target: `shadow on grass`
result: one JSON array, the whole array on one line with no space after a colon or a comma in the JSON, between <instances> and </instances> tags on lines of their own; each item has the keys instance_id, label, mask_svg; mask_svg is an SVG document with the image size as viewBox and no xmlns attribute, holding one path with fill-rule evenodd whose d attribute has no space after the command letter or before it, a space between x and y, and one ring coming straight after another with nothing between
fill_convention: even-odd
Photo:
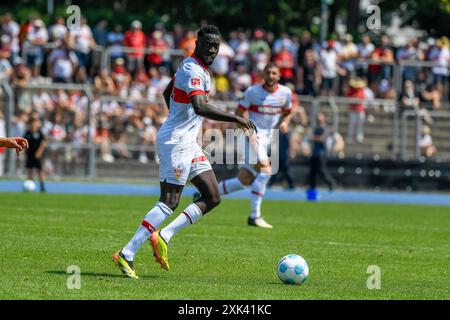
<instances>
[{"instance_id":1,"label":"shadow on grass","mask_svg":"<svg viewBox=\"0 0 450 320\"><path fill-rule=\"evenodd\" d=\"M97 277L102 278L100 277L115 278L121 278L125 279L124 275L118 274L101 273L91 272L81 272L81 276L86 276ZM57 270L53 270L51 271L45 271L46 274L60 275L68 276L72 274L70 274L64 271ZM156 276L149 276L143 275L145 276L139 276L139 278L149 279L156 278L158 277Z\"/></svg>"}]
</instances>

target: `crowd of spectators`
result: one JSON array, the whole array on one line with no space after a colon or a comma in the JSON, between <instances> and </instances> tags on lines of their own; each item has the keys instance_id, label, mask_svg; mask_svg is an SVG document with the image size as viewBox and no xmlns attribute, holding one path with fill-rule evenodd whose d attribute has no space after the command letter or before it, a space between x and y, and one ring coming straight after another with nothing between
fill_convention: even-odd
<instances>
[{"instance_id":1,"label":"crowd of spectators","mask_svg":"<svg viewBox=\"0 0 450 320\"><path fill-rule=\"evenodd\" d=\"M182 59L192 54L195 47L195 32L177 24L167 31L162 23L156 24L151 32L145 32L140 21L135 20L129 26L111 25L104 19L94 24L83 17L80 22L80 28L69 30L63 18L57 17L48 27L40 17L31 17L21 24L9 13L0 16L0 78L5 78L14 83L17 92L15 118L16 135L21 135L27 120L35 114L43 120L44 128L52 141L81 143L86 142L87 130L86 119L87 99L81 91L21 91L19 87L32 83L77 83L93 85L95 98L93 104L95 114L94 141L101 146L102 160L111 162L120 157L136 157L144 164L148 159L145 147L154 145L156 131L167 115L167 109L159 104L162 92ZM262 81L262 70L269 61L274 61L281 69L281 82L300 95L337 95L370 99L398 99L403 109L411 108L426 115L428 110L440 110L448 97L450 42L448 38L410 39L407 44L399 48L393 48L386 34L375 40L366 34L356 43L351 35L334 36L322 44L307 31L295 36L283 33L278 36L271 32L258 29L233 31L223 37L218 56L210 69L213 82L212 98L224 101L238 101L249 86ZM349 127L346 140L362 142L364 138L363 125L366 118L365 105L349 105ZM293 132L301 136L292 138L292 157L302 148L303 137L310 130L305 110L299 107L293 120ZM429 61L438 63L433 67L404 66L402 75L403 90L397 93L394 83L393 64L405 61ZM143 146L142 151L129 152L129 144ZM102 51L108 49L107 69L102 61ZM99 96L114 96L122 100L100 100ZM428 117L429 126L433 120Z\"/></svg>"}]
</instances>

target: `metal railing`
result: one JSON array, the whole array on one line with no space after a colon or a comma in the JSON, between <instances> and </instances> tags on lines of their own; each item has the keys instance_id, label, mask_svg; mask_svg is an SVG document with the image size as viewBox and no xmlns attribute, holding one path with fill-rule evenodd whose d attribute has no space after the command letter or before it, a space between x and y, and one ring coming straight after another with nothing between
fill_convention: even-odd
<instances>
[{"instance_id":1,"label":"metal railing","mask_svg":"<svg viewBox=\"0 0 450 320\"><path fill-rule=\"evenodd\" d=\"M423 125L423 117L415 111L406 111L400 114L397 100L375 99L371 100L341 97L325 97L297 96L298 100L302 105L309 104L308 115L310 120L309 125L314 128L318 112L325 110L331 115L330 119L333 129L338 132L342 123L341 117L350 104L363 104L369 111L372 106L388 106L395 112L391 112L392 122L381 130L385 132L390 131L392 136L392 158L408 159L408 131L412 129L407 120L415 116L415 134L413 158L418 159L420 155L420 149L419 145L421 129ZM59 84L32 84L19 88L24 91L45 90L51 91L58 90L69 91L73 90L80 91L87 97L88 102L86 126L89 133L93 132L95 128L95 116L92 104L95 100L104 101L115 101L119 103L132 102L138 104L152 104L156 102L145 99L136 99L132 100L115 96L95 96L91 85ZM5 114L7 134L11 136L15 102L15 88L4 78L0 83L0 87L6 97ZM80 148L87 152L87 158L85 172L88 177L95 177L97 169L97 156L100 146L94 143L92 134L87 134L87 143L71 147ZM221 108L231 111L237 107L238 103L234 101L212 101L212 103ZM130 151L155 153L155 149L151 146L126 145ZM15 163L16 158L10 150L7 160L9 175L15 175L16 170ZM450 113L442 112L429 112L431 117L443 117L450 118ZM156 103L164 103L160 96ZM111 148L115 150L117 146L113 144Z\"/></svg>"}]
</instances>

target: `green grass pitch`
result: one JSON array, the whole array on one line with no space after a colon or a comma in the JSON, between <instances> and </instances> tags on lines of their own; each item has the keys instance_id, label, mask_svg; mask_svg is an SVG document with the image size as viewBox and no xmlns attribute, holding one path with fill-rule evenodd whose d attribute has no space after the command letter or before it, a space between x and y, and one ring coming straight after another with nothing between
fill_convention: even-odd
<instances>
[{"instance_id":1,"label":"green grass pitch","mask_svg":"<svg viewBox=\"0 0 450 320\"><path fill-rule=\"evenodd\" d=\"M265 216L275 227L272 231L246 226L249 201L224 199L220 205L198 223L182 231L173 238L169 246L170 272L163 271L155 262L146 243L134 260L140 280L125 279L112 262L112 253L125 245L150 207L154 205L156 197L99 196L1 193L0 198L0 253L0 299L7 299L296 299L450 299L450 208L443 207L265 201L262 208ZM288 253L300 254L308 261L310 269L309 279L301 286L284 285L278 279L275 271L278 260ZM375 264L381 268L381 290L369 290L366 285L368 277L367 268ZM67 289L67 267L77 265L81 271L81 289ZM188 204L190 199L184 197L178 212Z\"/></svg>"}]
</instances>

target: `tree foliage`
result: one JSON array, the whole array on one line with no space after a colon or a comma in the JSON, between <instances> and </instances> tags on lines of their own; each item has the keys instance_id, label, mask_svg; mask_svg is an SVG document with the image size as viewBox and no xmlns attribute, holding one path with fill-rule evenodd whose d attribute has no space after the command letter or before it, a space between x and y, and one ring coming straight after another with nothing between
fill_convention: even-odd
<instances>
[{"instance_id":1,"label":"tree foliage","mask_svg":"<svg viewBox=\"0 0 450 320\"><path fill-rule=\"evenodd\" d=\"M156 22L164 21L169 29L176 23L181 23L195 29L204 21L217 24L224 34L232 30L261 28L272 31L277 34L281 32L297 33L305 29L318 33L318 25L314 25L314 17L320 17L321 7L321 0L191 0L97 0L54 0L55 6L55 14L66 16L65 10L68 5L73 4L79 5L83 14L93 23L102 18L106 19L112 24L119 23L127 26L134 18L142 21L145 29L151 29ZM405 19L405 25L414 25L424 29L432 34L441 35L450 34L450 0L380 0L382 14L387 16L394 11L400 11ZM0 12L11 11L22 21L32 14L40 14L48 23L51 17L47 17L47 0L1 0L0 5ZM329 32L333 31L333 22L339 14L345 16L349 30L356 30L357 23L362 23L365 14L358 11L359 0L335 0L330 7L330 16L331 22Z\"/></svg>"}]
</instances>

